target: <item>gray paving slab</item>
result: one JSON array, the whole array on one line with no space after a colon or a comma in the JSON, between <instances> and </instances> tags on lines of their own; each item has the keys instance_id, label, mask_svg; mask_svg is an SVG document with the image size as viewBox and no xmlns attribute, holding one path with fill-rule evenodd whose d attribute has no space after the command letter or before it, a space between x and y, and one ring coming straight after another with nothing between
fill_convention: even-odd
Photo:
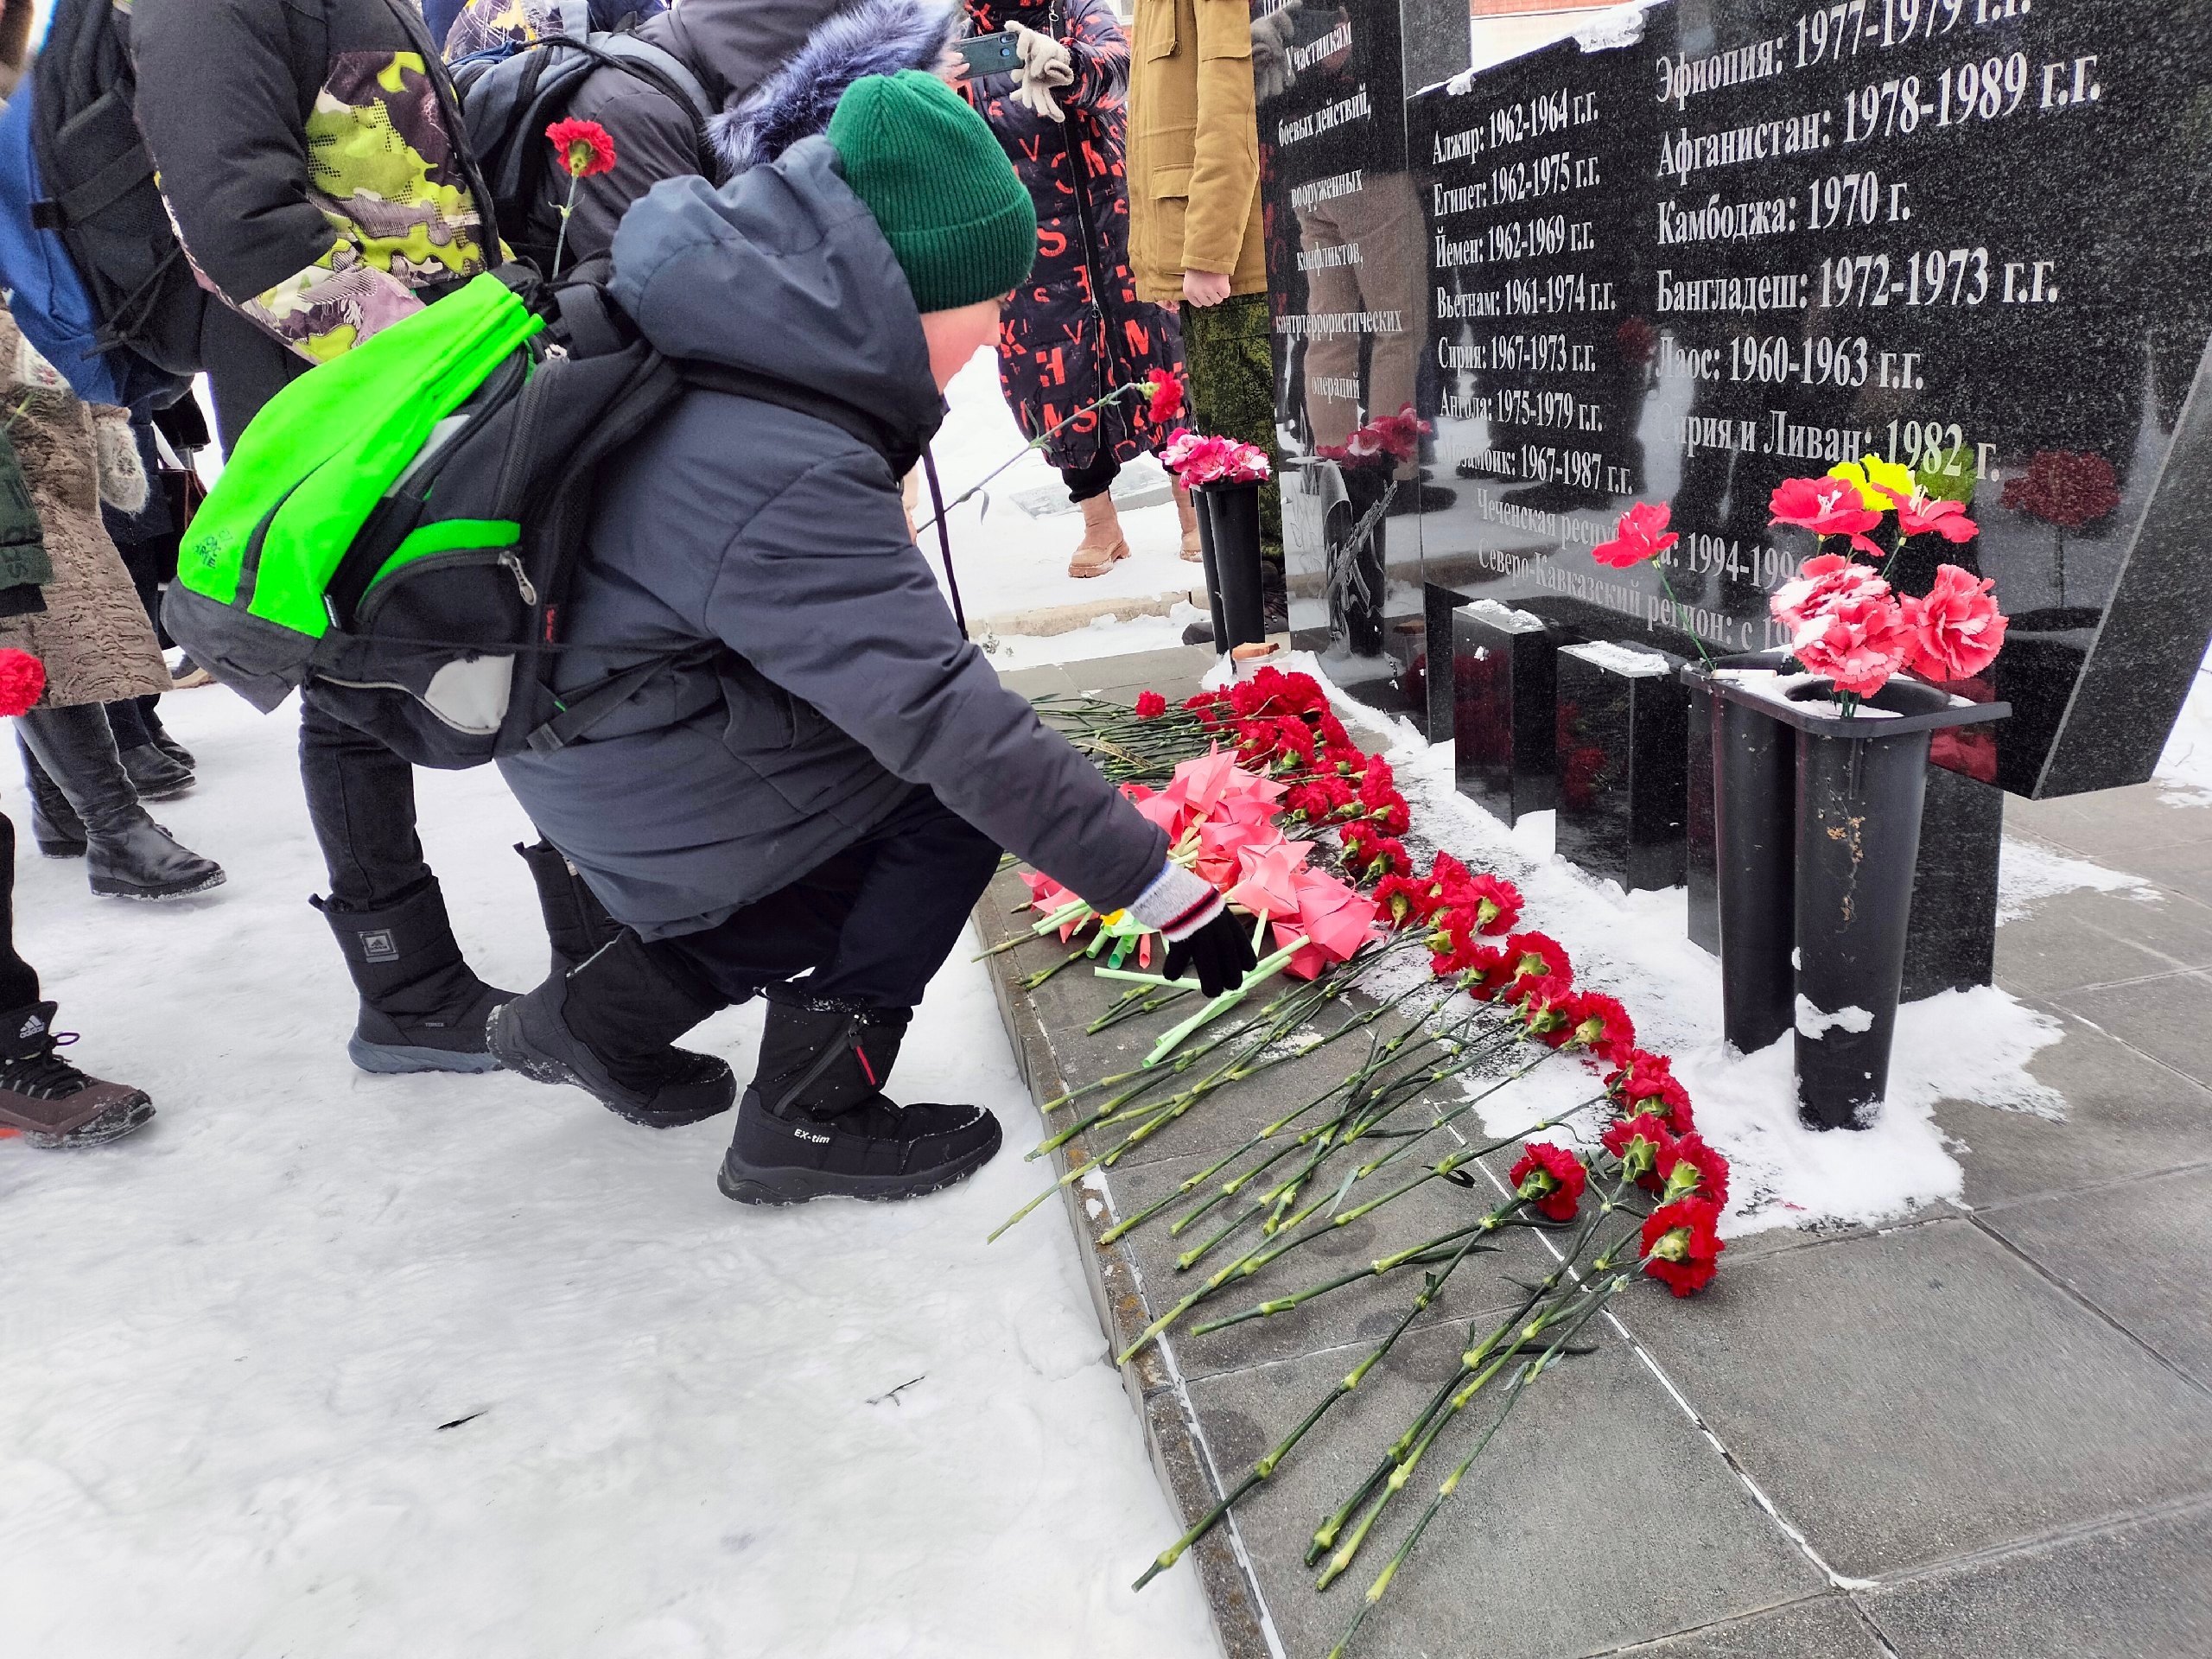
<instances>
[{"instance_id":1,"label":"gray paving slab","mask_svg":"<svg viewBox=\"0 0 2212 1659\"><path fill-rule=\"evenodd\" d=\"M2212 1162L2190 1170L2131 1182L2120 1186L1989 1212L1983 1223L2158 1352L2212 1389ZM2188 1149L2212 1156L2212 1146L2200 1139Z\"/></svg>"},{"instance_id":2,"label":"gray paving slab","mask_svg":"<svg viewBox=\"0 0 2212 1659\"><path fill-rule=\"evenodd\" d=\"M2078 1017L2131 1047L2201 1084L2212 1084L2212 975L2193 973L2171 976L2122 985L2073 991L2051 999L2055 1006Z\"/></svg>"},{"instance_id":3,"label":"gray paving slab","mask_svg":"<svg viewBox=\"0 0 2212 1659\"><path fill-rule=\"evenodd\" d=\"M1866 1593L1863 1602L1903 1659L2202 1659L2212 1649L2212 1511L2198 1507L1959 1567Z\"/></svg>"},{"instance_id":4,"label":"gray paving slab","mask_svg":"<svg viewBox=\"0 0 2212 1659\"><path fill-rule=\"evenodd\" d=\"M1065 671L1079 690L1107 696L1122 690L1157 690L1164 696L1187 696L1219 659L1210 646L1178 647L1067 664Z\"/></svg>"},{"instance_id":5,"label":"gray paving slab","mask_svg":"<svg viewBox=\"0 0 2212 1659\"><path fill-rule=\"evenodd\" d=\"M1047 664L1022 669L1001 669L998 673L1001 684L1024 696L1032 698L1049 693L1068 694L1076 689L1065 670L1058 665Z\"/></svg>"},{"instance_id":6,"label":"gray paving slab","mask_svg":"<svg viewBox=\"0 0 2212 1659\"><path fill-rule=\"evenodd\" d=\"M1748 1471L1839 1573L1869 1579L2212 1491L2212 1398L2079 1304L1999 1243L1966 1222L1939 1221L1889 1234L1737 1262L1707 1293L1694 1317L1667 1320L1637 1308L1630 1323Z\"/></svg>"},{"instance_id":7,"label":"gray paving slab","mask_svg":"<svg viewBox=\"0 0 2212 1659\"><path fill-rule=\"evenodd\" d=\"M2077 892L2053 896L2037 904L2031 912L2006 922L1998 929L1993 969L1998 985L2018 996L2045 997L2078 988L2130 982L2212 965L2212 911L2172 894L2162 902L2117 901L2112 894Z\"/></svg>"},{"instance_id":8,"label":"gray paving slab","mask_svg":"<svg viewBox=\"0 0 2212 1659\"><path fill-rule=\"evenodd\" d=\"M2212 903L2212 842L2198 842L2152 848L2128 853L2125 859L2126 868L2199 903Z\"/></svg>"},{"instance_id":9,"label":"gray paving slab","mask_svg":"<svg viewBox=\"0 0 2212 1659\"><path fill-rule=\"evenodd\" d=\"M1605 1651L1637 1659L1887 1659L1879 1639L1870 1629L1867 1618L1842 1593L1831 1593L1651 1643Z\"/></svg>"},{"instance_id":10,"label":"gray paving slab","mask_svg":"<svg viewBox=\"0 0 2212 1659\"><path fill-rule=\"evenodd\" d=\"M2212 841L2212 809L2174 804L2165 798L2163 785L2152 783L2039 802L2006 798L2004 817L2009 832L2031 834L2107 864L2134 868L2133 855L2149 849Z\"/></svg>"},{"instance_id":11,"label":"gray paving slab","mask_svg":"<svg viewBox=\"0 0 2212 1659\"><path fill-rule=\"evenodd\" d=\"M1357 1651L1374 1659L1477 1655L1487 1659L1565 1659L1771 1605L1825 1587L1819 1573L1769 1521L1626 1345L1610 1338L1531 1387L1361 1630ZM1317 1520L1355 1489L1428 1397L1456 1372L1465 1326L1412 1334L1240 1510L1240 1525L1277 1630L1296 1659L1327 1653L1414 1518L1472 1442L1476 1408L1445 1434L1343 1580L1316 1595L1300 1559ZM1344 1374L1338 1357L1322 1355L1217 1376L1193 1382L1191 1394L1217 1467L1241 1472Z\"/></svg>"},{"instance_id":12,"label":"gray paving slab","mask_svg":"<svg viewBox=\"0 0 2212 1659\"><path fill-rule=\"evenodd\" d=\"M2212 1128L2212 1092L2094 1030L2077 1018L2053 1009L2065 1031L2060 1042L2040 1050L2029 1065L2030 1074L2057 1092L2066 1103L2060 1121L1983 1105L1942 1103L1936 1109L1936 1122L1955 1145L1964 1177L1964 1200L1980 1209L2126 1179L2196 1161Z\"/></svg>"}]
</instances>

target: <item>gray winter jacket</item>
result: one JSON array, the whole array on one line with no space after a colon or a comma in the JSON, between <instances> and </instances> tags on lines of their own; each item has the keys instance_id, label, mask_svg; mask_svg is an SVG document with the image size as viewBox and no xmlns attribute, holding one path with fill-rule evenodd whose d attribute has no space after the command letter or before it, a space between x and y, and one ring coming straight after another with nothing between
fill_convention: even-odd
<instances>
[{"instance_id":1,"label":"gray winter jacket","mask_svg":"<svg viewBox=\"0 0 2212 1659\"><path fill-rule=\"evenodd\" d=\"M1130 903L1162 868L1166 838L1010 690L958 631L903 519L899 482L883 456L829 422L727 393L694 389L608 467L564 632L586 649L565 654L559 683L572 690L658 650L713 644L712 664L663 677L569 749L501 761L509 785L545 836L565 851L613 913L652 938L710 927L858 839L918 784L990 837L1107 910ZM919 321L904 277L868 211L844 184L828 141L813 137L716 190L697 177L663 181L627 215L615 240L613 294L655 346L811 386L870 412L918 445L942 416Z\"/></svg>"}]
</instances>

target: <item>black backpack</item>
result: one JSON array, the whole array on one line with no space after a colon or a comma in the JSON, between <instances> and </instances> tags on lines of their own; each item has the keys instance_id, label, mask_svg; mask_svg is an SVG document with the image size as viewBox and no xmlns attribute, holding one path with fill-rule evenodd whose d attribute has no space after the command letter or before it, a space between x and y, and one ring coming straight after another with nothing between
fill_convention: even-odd
<instances>
[{"instance_id":1,"label":"black backpack","mask_svg":"<svg viewBox=\"0 0 2212 1659\"><path fill-rule=\"evenodd\" d=\"M460 770L509 754L556 750L586 736L607 715L663 673L712 662L722 647L709 639L672 653L662 644L635 646L636 662L561 696L553 690L568 601L596 497L596 470L692 385L735 393L825 420L880 453L902 474L918 457L871 414L817 391L718 365L669 359L649 346L595 283L575 279L550 293L529 267L512 264L476 283L506 283L549 325L497 363L385 491L327 575L313 632L280 624L250 568L271 509L230 571L207 572L190 534L162 611L169 632L214 676L266 710L305 681L315 683L319 705L416 765ZM284 428L285 392L255 418ZM621 643L593 642L594 652L630 655ZM320 367L286 389L305 387Z\"/></svg>"},{"instance_id":2,"label":"black backpack","mask_svg":"<svg viewBox=\"0 0 2212 1659\"><path fill-rule=\"evenodd\" d=\"M156 186L154 163L141 138L134 114L136 80L127 36L128 17L107 0L59 0L35 65L32 143L46 199L32 203L32 225L59 235L101 321L97 347L108 353L126 404L159 405L181 397L200 366L200 338L207 308L216 302L196 282Z\"/></svg>"},{"instance_id":3,"label":"black backpack","mask_svg":"<svg viewBox=\"0 0 2212 1659\"><path fill-rule=\"evenodd\" d=\"M560 228L546 182L557 159L544 136L547 126L563 118L585 77L605 67L639 79L692 117L698 172L712 180L719 175L705 124L717 111L692 71L671 54L626 31L589 31L583 0L565 0L561 9L564 33L546 34L526 44L471 54L449 66L462 111L468 148L478 160L495 205L499 233L517 253L548 270Z\"/></svg>"}]
</instances>

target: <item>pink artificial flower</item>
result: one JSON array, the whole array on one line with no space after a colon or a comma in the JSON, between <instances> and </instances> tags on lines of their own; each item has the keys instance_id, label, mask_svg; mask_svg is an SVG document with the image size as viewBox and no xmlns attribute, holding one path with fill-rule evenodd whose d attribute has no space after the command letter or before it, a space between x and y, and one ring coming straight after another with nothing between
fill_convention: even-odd
<instances>
[{"instance_id":1,"label":"pink artificial flower","mask_svg":"<svg viewBox=\"0 0 2212 1659\"><path fill-rule=\"evenodd\" d=\"M1932 532L1955 544L1971 541L1978 533L1978 525L1965 515L1964 504L1953 500L1931 499L1916 488L1909 497L1886 488L1883 491L1896 505L1900 531L1905 537Z\"/></svg>"},{"instance_id":2,"label":"pink artificial flower","mask_svg":"<svg viewBox=\"0 0 2212 1659\"><path fill-rule=\"evenodd\" d=\"M1813 531L1817 536L1848 535L1853 546L1880 558L1885 551L1864 534L1880 524L1882 513L1865 506L1856 488L1847 480L1825 477L1789 480L1777 488L1770 498L1770 524L1789 524Z\"/></svg>"},{"instance_id":3,"label":"pink artificial flower","mask_svg":"<svg viewBox=\"0 0 2212 1659\"><path fill-rule=\"evenodd\" d=\"M1670 503L1636 503L1618 520L1616 538L1592 548L1592 557L1599 563L1616 569L1627 569L1647 561L1656 561L1680 540L1676 534L1666 533L1671 513Z\"/></svg>"},{"instance_id":4,"label":"pink artificial flower","mask_svg":"<svg viewBox=\"0 0 2212 1659\"><path fill-rule=\"evenodd\" d=\"M1904 622L1911 635L1906 661L1915 671L1937 683L1963 680L1982 672L1998 656L2005 639L2007 620L1992 595L1994 583L1948 563L1938 567L1933 587L1925 597L1905 596L1901 606Z\"/></svg>"},{"instance_id":5,"label":"pink artificial flower","mask_svg":"<svg viewBox=\"0 0 2212 1659\"><path fill-rule=\"evenodd\" d=\"M1843 598L1812 619L1793 638L1791 652L1808 671L1830 679L1839 691L1873 696L1904 664L1913 640L1899 607L1885 591L1880 595Z\"/></svg>"},{"instance_id":6,"label":"pink artificial flower","mask_svg":"<svg viewBox=\"0 0 2212 1659\"><path fill-rule=\"evenodd\" d=\"M1840 555L1822 555L1806 561L1796 579L1786 583L1770 598L1770 610L1774 618L1794 632L1806 627L1811 620L1845 599L1887 597L1890 589L1877 570Z\"/></svg>"}]
</instances>

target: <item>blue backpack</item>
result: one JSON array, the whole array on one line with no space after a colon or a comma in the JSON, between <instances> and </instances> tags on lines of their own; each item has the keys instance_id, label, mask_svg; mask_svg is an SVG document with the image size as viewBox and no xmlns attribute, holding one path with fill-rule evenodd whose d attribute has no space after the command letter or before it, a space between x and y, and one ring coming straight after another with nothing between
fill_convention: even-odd
<instances>
[{"instance_id":1,"label":"blue backpack","mask_svg":"<svg viewBox=\"0 0 2212 1659\"><path fill-rule=\"evenodd\" d=\"M9 305L25 337L85 400L149 409L165 406L187 392L199 362L200 333L210 297L196 283L162 203L132 108L136 87L123 18L106 0L60 0L41 52L0 116L0 278L11 290Z\"/></svg>"}]
</instances>

